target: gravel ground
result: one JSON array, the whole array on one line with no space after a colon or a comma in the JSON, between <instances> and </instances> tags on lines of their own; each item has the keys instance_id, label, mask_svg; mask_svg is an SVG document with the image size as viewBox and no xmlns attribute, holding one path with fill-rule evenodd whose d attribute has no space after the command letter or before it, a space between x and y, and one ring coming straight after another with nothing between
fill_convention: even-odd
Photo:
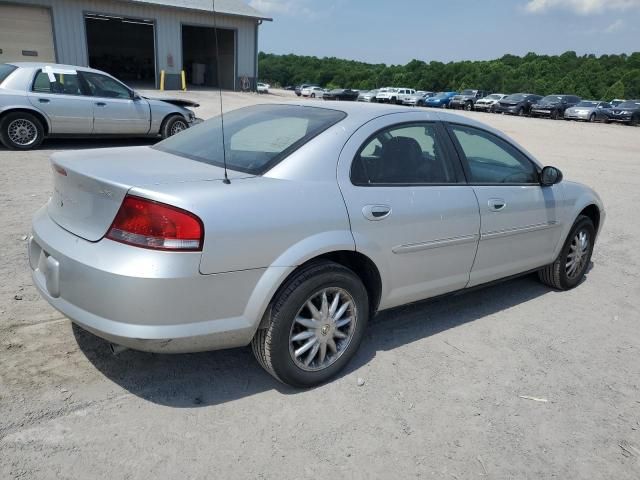
<instances>
[{"instance_id":1,"label":"gravel ground","mask_svg":"<svg viewBox=\"0 0 640 480\"><path fill-rule=\"evenodd\" d=\"M302 392L278 384L258 367L248 348L190 355L164 356L128 351L113 357L104 341L76 328L38 296L30 278L25 249L31 214L51 195L49 155L58 150L145 143L150 141L50 141L36 152L16 153L0 149L0 412L0 479L85 478L319 478L327 476L357 478L640 479L640 256L640 128L519 118L469 113L510 134L544 162L561 167L566 177L595 186L609 212L587 280L572 292L549 291L530 276L455 297L384 312L373 320L358 355L341 377L327 385ZM274 95L224 94L226 109L254 103L288 100L292 94L281 92ZM189 92L176 94L203 102L198 114L206 119L218 109L216 93Z\"/></svg>"}]
</instances>

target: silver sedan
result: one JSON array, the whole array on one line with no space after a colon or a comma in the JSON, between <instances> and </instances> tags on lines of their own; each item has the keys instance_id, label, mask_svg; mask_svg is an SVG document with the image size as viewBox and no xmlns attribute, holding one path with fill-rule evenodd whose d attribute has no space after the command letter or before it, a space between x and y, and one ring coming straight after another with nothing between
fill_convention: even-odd
<instances>
[{"instance_id":1,"label":"silver sedan","mask_svg":"<svg viewBox=\"0 0 640 480\"><path fill-rule=\"evenodd\" d=\"M565 110L564 117L567 120L579 120L593 122L607 120L609 116L608 114L613 107L608 102L589 100L583 100L576 105Z\"/></svg>"},{"instance_id":2,"label":"silver sedan","mask_svg":"<svg viewBox=\"0 0 640 480\"><path fill-rule=\"evenodd\" d=\"M52 199L35 214L28 250L34 282L44 298L78 325L117 345L153 352L189 352L251 345L260 364L277 379L295 386L311 386L327 380L344 367L360 345L369 318L379 311L534 271L551 287L562 291L579 285L589 267L592 251L606 214L599 196L586 186L563 180L560 170L544 165L503 134L476 121L444 112L408 110L390 106L348 103L316 108L302 104L262 105L236 110L224 116L224 143L220 118L215 118L152 146L53 154L51 161L54 186Z\"/></svg>"},{"instance_id":3,"label":"silver sedan","mask_svg":"<svg viewBox=\"0 0 640 480\"><path fill-rule=\"evenodd\" d=\"M141 97L134 91L110 75L94 69L65 65L24 62L24 63L0 64L0 142L10 149L26 150L38 147L45 137L114 136L160 136L166 138L200 122L187 106L194 107L198 104L183 100L160 100Z\"/></svg>"}]
</instances>

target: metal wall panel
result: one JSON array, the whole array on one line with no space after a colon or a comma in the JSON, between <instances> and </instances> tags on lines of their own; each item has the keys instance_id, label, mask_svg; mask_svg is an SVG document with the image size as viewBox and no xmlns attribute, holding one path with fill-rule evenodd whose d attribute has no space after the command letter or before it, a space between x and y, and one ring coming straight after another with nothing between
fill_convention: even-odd
<instances>
[{"instance_id":1,"label":"metal wall panel","mask_svg":"<svg viewBox=\"0 0 640 480\"><path fill-rule=\"evenodd\" d=\"M9 0L0 0L1 3L48 6L52 11L57 62L85 66L88 62L88 58L84 18L84 13L98 13L154 20L156 25L156 53L158 70L164 70L168 73L179 73L182 66L182 47L181 24L214 26L214 16L200 11L178 9L135 2L128 3L114 0ZM236 31L237 72L236 78L246 76L251 78L255 77L256 44L256 18L219 14L215 16L218 28L228 28ZM168 65L173 58L173 66Z\"/></svg>"}]
</instances>

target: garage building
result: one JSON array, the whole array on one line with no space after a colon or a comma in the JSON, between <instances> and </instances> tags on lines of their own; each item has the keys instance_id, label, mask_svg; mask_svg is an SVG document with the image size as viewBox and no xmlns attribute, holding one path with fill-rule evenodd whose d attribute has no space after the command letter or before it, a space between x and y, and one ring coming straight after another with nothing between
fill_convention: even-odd
<instances>
[{"instance_id":1,"label":"garage building","mask_svg":"<svg viewBox=\"0 0 640 480\"><path fill-rule=\"evenodd\" d=\"M253 89L258 81L258 31L262 21L270 19L240 0L215 0L215 17L211 0L0 0L0 63L11 61L41 61L93 67L108 72L127 83L137 87L159 86L160 72L165 71L165 88L180 88L180 71L185 70L188 85L217 87L219 78L221 87L230 90Z\"/></svg>"}]
</instances>

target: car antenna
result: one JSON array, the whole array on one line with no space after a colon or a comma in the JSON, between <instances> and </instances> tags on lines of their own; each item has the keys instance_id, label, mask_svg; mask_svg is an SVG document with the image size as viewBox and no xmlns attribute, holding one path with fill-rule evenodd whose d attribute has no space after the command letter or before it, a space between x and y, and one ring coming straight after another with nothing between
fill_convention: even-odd
<instances>
[{"instance_id":1,"label":"car antenna","mask_svg":"<svg viewBox=\"0 0 640 480\"><path fill-rule=\"evenodd\" d=\"M223 156L224 174L223 184L231 184L229 179L227 170L226 151L225 139L224 120L222 92L220 73L219 45L218 40L218 35L216 17L215 0L212 0L213 18L215 40L216 58L216 73L220 102L220 113L222 137Z\"/></svg>"}]
</instances>

